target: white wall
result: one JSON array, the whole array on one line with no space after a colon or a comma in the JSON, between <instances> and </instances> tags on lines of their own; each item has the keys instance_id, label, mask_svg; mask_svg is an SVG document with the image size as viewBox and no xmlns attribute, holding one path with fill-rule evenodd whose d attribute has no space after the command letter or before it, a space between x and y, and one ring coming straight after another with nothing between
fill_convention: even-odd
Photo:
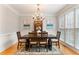
<instances>
[{"instance_id":1,"label":"white wall","mask_svg":"<svg viewBox=\"0 0 79 59\"><path fill-rule=\"evenodd\" d=\"M28 34L28 32L33 31L33 21L32 16L20 16L20 30L22 35ZM30 29L24 29L23 25L25 24L30 24Z\"/></svg>"},{"instance_id":2,"label":"white wall","mask_svg":"<svg viewBox=\"0 0 79 59\"><path fill-rule=\"evenodd\" d=\"M43 30L49 32L49 34L53 34L56 33L56 28L57 30L56 25L56 17L54 15L50 14L43 14L45 18L43 22ZM20 17L20 30L22 31L26 34L28 34L28 32L33 31L33 21L35 20L32 19L33 15L32 17L33 13L32 15L30 14L31 15L21 16ZM51 29L47 30L46 25L47 22L50 22L54 24L53 29ZM31 28L26 30L26 28L24 31L23 26L24 23L32 25L31 26Z\"/></svg>"},{"instance_id":3,"label":"white wall","mask_svg":"<svg viewBox=\"0 0 79 59\"><path fill-rule=\"evenodd\" d=\"M0 52L6 49L16 42L17 42L16 32L18 31L19 25L18 27L19 23L19 19L18 21L19 17L13 9L12 11L12 7L11 9L8 5L0 5Z\"/></svg>"},{"instance_id":4,"label":"white wall","mask_svg":"<svg viewBox=\"0 0 79 59\"><path fill-rule=\"evenodd\" d=\"M48 32L50 34L56 34L57 28L56 26L57 24L55 15L50 14L46 14L48 15L45 15L45 20L43 22L43 30ZM47 29L46 25L50 23L53 24L53 28L51 29Z\"/></svg>"}]
</instances>

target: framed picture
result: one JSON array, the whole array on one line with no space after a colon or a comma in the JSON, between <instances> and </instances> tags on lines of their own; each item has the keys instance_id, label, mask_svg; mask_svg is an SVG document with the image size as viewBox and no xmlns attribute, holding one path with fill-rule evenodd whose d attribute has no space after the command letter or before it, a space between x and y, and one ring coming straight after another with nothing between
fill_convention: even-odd
<instances>
[{"instance_id":1,"label":"framed picture","mask_svg":"<svg viewBox=\"0 0 79 59\"><path fill-rule=\"evenodd\" d=\"M23 25L24 29L30 29L30 24L25 24Z\"/></svg>"},{"instance_id":2,"label":"framed picture","mask_svg":"<svg viewBox=\"0 0 79 59\"><path fill-rule=\"evenodd\" d=\"M53 29L53 24L48 24L46 25L47 29Z\"/></svg>"}]
</instances>

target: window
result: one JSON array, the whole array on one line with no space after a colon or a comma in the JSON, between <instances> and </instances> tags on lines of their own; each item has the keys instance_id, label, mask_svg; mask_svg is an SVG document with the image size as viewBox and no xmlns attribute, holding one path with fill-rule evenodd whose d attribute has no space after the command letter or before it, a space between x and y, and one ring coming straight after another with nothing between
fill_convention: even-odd
<instances>
[{"instance_id":1,"label":"window","mask_svg":"<svg viewBox=\"0 0 79 59\"><path fill-rule=\"evenodd\" d=\"M73 10L72 10L66 14L63 14L66 16L62 17L64 16L60 17L59 18L59 28L62 34L61 33L61 38L65 39L64 40L60 39L69 45L79 50L79 8L73 8ZM63 23L64 23L64 24L63 25ZM64 27L63 28L63 26L64 26Z\"/></svg>"}]
</instances>

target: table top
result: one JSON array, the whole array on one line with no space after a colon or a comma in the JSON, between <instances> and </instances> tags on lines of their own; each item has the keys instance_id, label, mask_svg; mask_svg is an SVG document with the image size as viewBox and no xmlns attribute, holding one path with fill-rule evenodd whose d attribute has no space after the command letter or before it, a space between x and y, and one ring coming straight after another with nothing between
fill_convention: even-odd
<instances>
[{"instance_id":1,"label":"table top","mask_svg":"<svg viewBox=\"0 0 79 59\"><path fill-rule=\"evenodd\" d=\"M29 35L30 34L22 36L22 38L56 38L56 36L51 34L46 35L42 34L44 35L35 35L31 34Z\"/></svg>"}]
</instances>

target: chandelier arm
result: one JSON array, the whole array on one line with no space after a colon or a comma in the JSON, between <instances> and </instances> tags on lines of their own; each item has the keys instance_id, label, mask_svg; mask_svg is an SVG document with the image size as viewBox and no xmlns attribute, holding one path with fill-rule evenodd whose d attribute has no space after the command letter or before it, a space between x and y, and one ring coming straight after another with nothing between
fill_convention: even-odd
<instances>
[{"instance_id":1,"label":"chandelier arm","mask_svg":"<svg viewBox=\"0 0 79 59\"><path fill-rule=\"evenodd\" d=\"M42 20L42 21L46 18L41 17L40 12L40 7L39 9L40 4L35 5L37 6L35 14L36 15L32 18L35 20Z\"/></svg>"}]
</instances>

